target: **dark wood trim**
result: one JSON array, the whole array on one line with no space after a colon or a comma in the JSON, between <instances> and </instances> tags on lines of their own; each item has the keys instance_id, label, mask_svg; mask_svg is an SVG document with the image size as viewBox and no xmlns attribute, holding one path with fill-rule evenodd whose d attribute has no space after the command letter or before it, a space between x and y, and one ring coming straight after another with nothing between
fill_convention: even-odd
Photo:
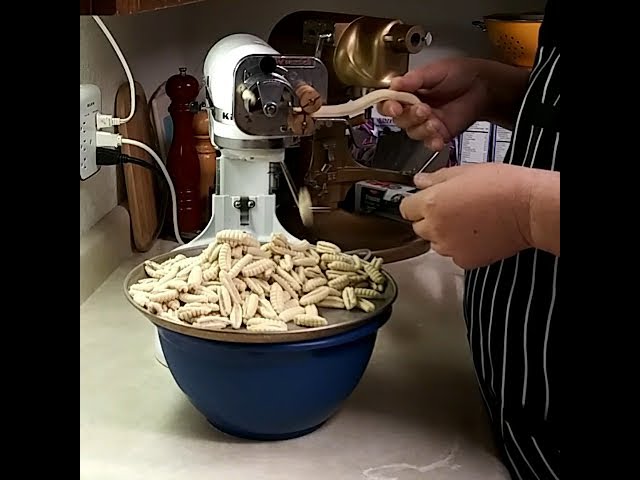
<instances>
[{"instance_id":1,"label":"dark wood trim","mask_svg":"<svg viewBox=\"0 0 640 480\"><path fill-rule=\"evenodd\" d=\"M205 0L80 0L80 15L128 15L170 8L201 2Z\"/></svg>"},{"instance_id":2,"label":"dark wood trim","mask_svg":"<svg viewBox=\"0 0 640 480\"><path fill-rule=\"evenodd\" d=\"M80 0L80 15L115 15L117 12L117 4L116 0Z\"/></svg>"}]
</instances>

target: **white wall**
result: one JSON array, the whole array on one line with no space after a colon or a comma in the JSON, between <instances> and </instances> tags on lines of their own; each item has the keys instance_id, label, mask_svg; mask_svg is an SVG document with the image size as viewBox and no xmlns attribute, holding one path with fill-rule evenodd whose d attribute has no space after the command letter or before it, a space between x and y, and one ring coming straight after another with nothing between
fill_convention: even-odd
<instances>
[{"instance_id":1,"label":"white wall","mask_svg":"<svg viewBox=\"0 0 640 480\"><path fill-rule=\"evenodd\" d=\"M396 0L386 3L367 0L279 0L240 2L213 0L207 2L127 17L103 18L118 42L131 67L135 79L142 84L148 96L181 66L186 66L191 74L200 79L204 57L212 44L227 34L244 31L266 37L274 24L285 15L295 10L318 10L397 18L426 26L434 35L434 44L412 63L432 60L444 56L458 54L489 56L487 38L471 22L491 13L530 11L543 8L545 0ZM116 56L92 18L80 17L80 81L98 84L102 88L104 112L112 112L116 90L125 77ZM82 234L113 208L117 201L115 168L104 168L97 176L80 184L80 229Z\"/></svg>"},{"instance_id":2,"label":"white wall","mask_svg":"<svg viewBox=\"0 0 640 480\"><path fill-rule=\"evenodd\" d=\"M167 12L154 12L142 15L118 17L104 17L103 20L118 43L131 69L135 80L144 85L147 98L152 94L157 85L174 73L184 58L184 31L180 28L183 24L180 15L167 15ZM80 83L93 83L101 88L103 113L113 113L117 88L127 80L122 67L112 48L97 25L91 17L80 17ZM103 167L100 172L88 180L80 183L80 235L87 231L117 204L116 171L115 167ZM172 13L178 13L179 8Z\"/></svg>"}]
</instances>

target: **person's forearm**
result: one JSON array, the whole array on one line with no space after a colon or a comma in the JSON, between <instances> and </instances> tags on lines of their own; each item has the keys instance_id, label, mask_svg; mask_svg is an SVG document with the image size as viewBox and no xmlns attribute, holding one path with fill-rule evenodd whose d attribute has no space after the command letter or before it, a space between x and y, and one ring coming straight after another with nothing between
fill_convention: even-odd
<instances>
[{"instance_id":1,"label":"person's forearm","mask_svg":"<svg viewBox=\"0 0 640 480\"><path fill-rule=\"evenodd\" d=\"M532 176L530 186L527 192L528 225L524 230L528 242L532 247L549 252L560 257L560 173L556 172L537 169L531 169Z\"/></svg>"},{"instance_id":2,"label":"person's forearm","mask_svg":"<svg viewBox=\"0 0 640 480\"><path fill-rule=\"evenodd\" d=\"M481 120L492 122L510 130L513 130L521 102L525 94L530 71L526 69L515 67L490 60L479 60L481 76L485 81L489 100L486 110L483 114Z\"/></svg>"}]
</instances>

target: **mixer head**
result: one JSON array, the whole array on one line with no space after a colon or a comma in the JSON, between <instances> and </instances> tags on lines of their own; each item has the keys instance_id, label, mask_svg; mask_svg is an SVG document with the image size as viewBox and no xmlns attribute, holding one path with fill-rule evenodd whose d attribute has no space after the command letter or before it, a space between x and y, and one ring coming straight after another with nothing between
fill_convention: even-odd
<instances>
[{"instance_id":1,"label":"mixer head","mask_svg":"<svg viewBox=\"0 0 640 480\"><path fill-rule=\"evenodd\" d=\"M252 148L262 150L281 149L293 143L297 137L313 134L313 122L305 116L293 115L294 110L302 108L301 100L306 101L305 92L311 91L313 99L319 107L327 99L327 71L322 62L313 56L297 55L281 55L264 41L252 35L244 34L234 34L223 38L212 47L205 60L205 82L212 137L215 144L224 149L246 150Z\"/></svg>"},{"instance_id":2,"label":"mixer head","mask_svg":"<svg viewBox=\"0 0 640 480\"><path fill-rule=\"evenodd\" d=\"M236 125L245 133L252 136L266 136L273 137L311 134L313 129L295 128L291 123L292 109L300 106L300 100L296 93L299 88L311 85L316 86L313 90L318 96L318 105L326 100L327 71L319 60L311 57L300 56L250 55L242 59L236 67L235 82L236 86L234 108Z\"/></svg>"}]
</instances>

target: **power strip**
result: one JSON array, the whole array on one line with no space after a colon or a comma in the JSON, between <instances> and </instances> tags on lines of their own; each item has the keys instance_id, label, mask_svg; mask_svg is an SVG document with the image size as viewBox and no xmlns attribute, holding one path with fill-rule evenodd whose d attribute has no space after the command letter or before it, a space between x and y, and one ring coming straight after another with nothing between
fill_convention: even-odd
<instances>
[{"instance_id":1,"label":"power strip","mask_svg":"<svg viewBox=\"0 0 640 480\"><path fill-rule=\"evenodd\" d=\"M96 117L101 108L101 92L98 86L90 84L80 84L80 180L86 180L98 172L100 168L97 164L96 157Z\"/></svg>"}]
</instances>

